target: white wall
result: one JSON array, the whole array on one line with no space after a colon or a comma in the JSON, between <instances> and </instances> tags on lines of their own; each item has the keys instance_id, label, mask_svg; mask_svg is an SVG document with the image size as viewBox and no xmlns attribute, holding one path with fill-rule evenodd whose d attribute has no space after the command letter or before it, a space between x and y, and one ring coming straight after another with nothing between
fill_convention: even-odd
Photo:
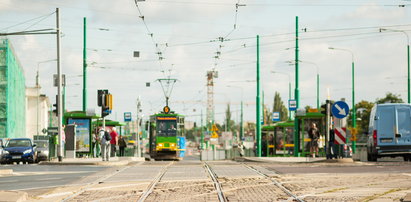
<instances>
[{"instance_id":1,"label":"white wall","mask_svg":"<svg viewBox=\"0 0 411 202\"><path fill-rule=\"evenodd\" d=\"M31 138L37 134L37 128L38 130L38 134L43 135L47 135L40 132L45 128L47 129L49 121L49 115L50 103L48 97L42 96L38 96L38 92L40 92L40 88L32 87L26 89L26 137Z\"/></svg>"}]
</instances>

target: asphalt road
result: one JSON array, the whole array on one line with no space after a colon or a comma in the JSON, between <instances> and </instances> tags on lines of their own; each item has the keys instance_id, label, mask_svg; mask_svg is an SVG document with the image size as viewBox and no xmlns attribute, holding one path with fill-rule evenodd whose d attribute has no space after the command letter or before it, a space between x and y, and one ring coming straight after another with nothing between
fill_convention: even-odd
<instances>
[{"instance_id":1,"label":"asphalt road","mask_svg":"<svg viewBox=\"0 0 411 202\"><path fill-rule=\"evenodd\" d=\"M0 190L23 190L27 191L39 189L45 189L53 187L57 187L69 184L74 183L85 177L107 169L107 167L95 166L55 166L43 165L30 164L26 165L5 165L0 166L0 169L13 169L13 175L6 175L1 177L0 184Z\"/></svg>"}]
</instances>

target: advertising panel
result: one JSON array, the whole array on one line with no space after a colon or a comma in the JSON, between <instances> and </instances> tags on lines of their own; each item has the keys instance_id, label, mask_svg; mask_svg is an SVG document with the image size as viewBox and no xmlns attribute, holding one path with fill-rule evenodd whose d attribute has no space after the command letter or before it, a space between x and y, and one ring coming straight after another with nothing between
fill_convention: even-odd
<instances>
[{"instance_id":1,"label":"advertising panel","mask_svg":"<svg viewBox=\"0 0 411 202\"><path fill-rule=\"evenodd\" d=\"M76 126L76 152L90 152L90 143L91 145L90 136L90 119L74 119L70 118L69 120L68 118L68 124L75 124Z\"/></svg>"}]
</instances>

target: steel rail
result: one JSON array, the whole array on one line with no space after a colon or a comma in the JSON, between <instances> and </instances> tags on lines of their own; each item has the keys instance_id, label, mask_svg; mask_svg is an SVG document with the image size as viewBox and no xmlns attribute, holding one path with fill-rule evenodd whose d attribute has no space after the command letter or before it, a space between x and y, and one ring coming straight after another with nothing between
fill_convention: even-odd
<instances>
[{"instance_id":1,"label":"steel rail","mask_svg":"<svg viewBox=\"0 0 411 202\"><path fill-rule=\"evenodd\" d=\"M170 167L174 162L175 161L171 162L163 168L153 181L152 181L148 187L148 188L141 196L138 201L138 202L142 202L146 200L149 195L151 194L154 189L154 188L159 181L160 183L161 178L163 177L166 172L169 166Z\"/></svg>"},{"instance_id":2,"label":"steel rail","mask_svg":"<svg viewBox=\"0 0 411 202\"><path fill-rule=\"evenodd\" d=\"M296 195L294 194L289 190L283 186L282 187L281 183L274 179L273 179L267 175L256 169L252 167L245 164L243 164L244 166L260 175L268 179L274 183L274 185L275 185L282 190L288 195L291 197L293 197L296 201L303 202L305 201L301 199Z\"/></svg>"},{"instance_id":3,"label":"steel rail","mask_svg":"<svg viewBox=\"0 0 411 202\"><path fill-rule=\"evenodd\" d=\"M219 201L222 202L227 202L227 201L223 193L221 185L217 178L216 174L215 173L209 165L205 162L204 161L204 165L213 181L215 187L217 191Z\"/></svg>"}]
</instances>

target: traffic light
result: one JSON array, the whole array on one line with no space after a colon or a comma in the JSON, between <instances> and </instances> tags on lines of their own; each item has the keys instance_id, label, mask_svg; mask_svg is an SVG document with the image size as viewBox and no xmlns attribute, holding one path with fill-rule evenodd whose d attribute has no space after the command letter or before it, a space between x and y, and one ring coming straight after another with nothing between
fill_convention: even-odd
<instances>
[{"instance_id":1,"label":"traffic light","mask_svg":"<svg viewBox=\"0 0 411 202\"><path fill-rule=\"evenodd\" d=\"M107 95L108 94L108 90L98 90L98 100L97 98L98 102L98 106L102 106L104 105L104 101L103 98L104 100L104 95Z\"/></svg>"},{"instance_id":2,"label":"traffic light","mask_svg":"<svg viewBox=\"0 0 411 202\"><path fill-rule=\"evenodd\" d=\"M113 108L113 98L112 94L110 94L106 93L108 94L103 94L102 97L102 101L101 105L102 103L101 110L102 108L101 116L104 117L110 114Z\"/></svg>"},{"instance_id":3,"label":"traffic light","mask_svg":"<svg viewBox=\"0 0 411 202\"><path fill-rule=\"evenodd\" d=\"M58 113L58 95L56 95L56 103L52 105L54 106L52 107L55 107L55 109L53 109L53 113L55 113L57 117Z\"/></svg>"},{"instance_id":4,"label":"traffic light","mask_svg":"<svg viewBox=\"0 0 411 202\"><path fill-rule=\"evenodd\" d=\"M106 94L105 97L105 104L104 102L105 107L106 107L111 111L113 108L113 98L112 94Z\"/></svg>"}]
</instances>

